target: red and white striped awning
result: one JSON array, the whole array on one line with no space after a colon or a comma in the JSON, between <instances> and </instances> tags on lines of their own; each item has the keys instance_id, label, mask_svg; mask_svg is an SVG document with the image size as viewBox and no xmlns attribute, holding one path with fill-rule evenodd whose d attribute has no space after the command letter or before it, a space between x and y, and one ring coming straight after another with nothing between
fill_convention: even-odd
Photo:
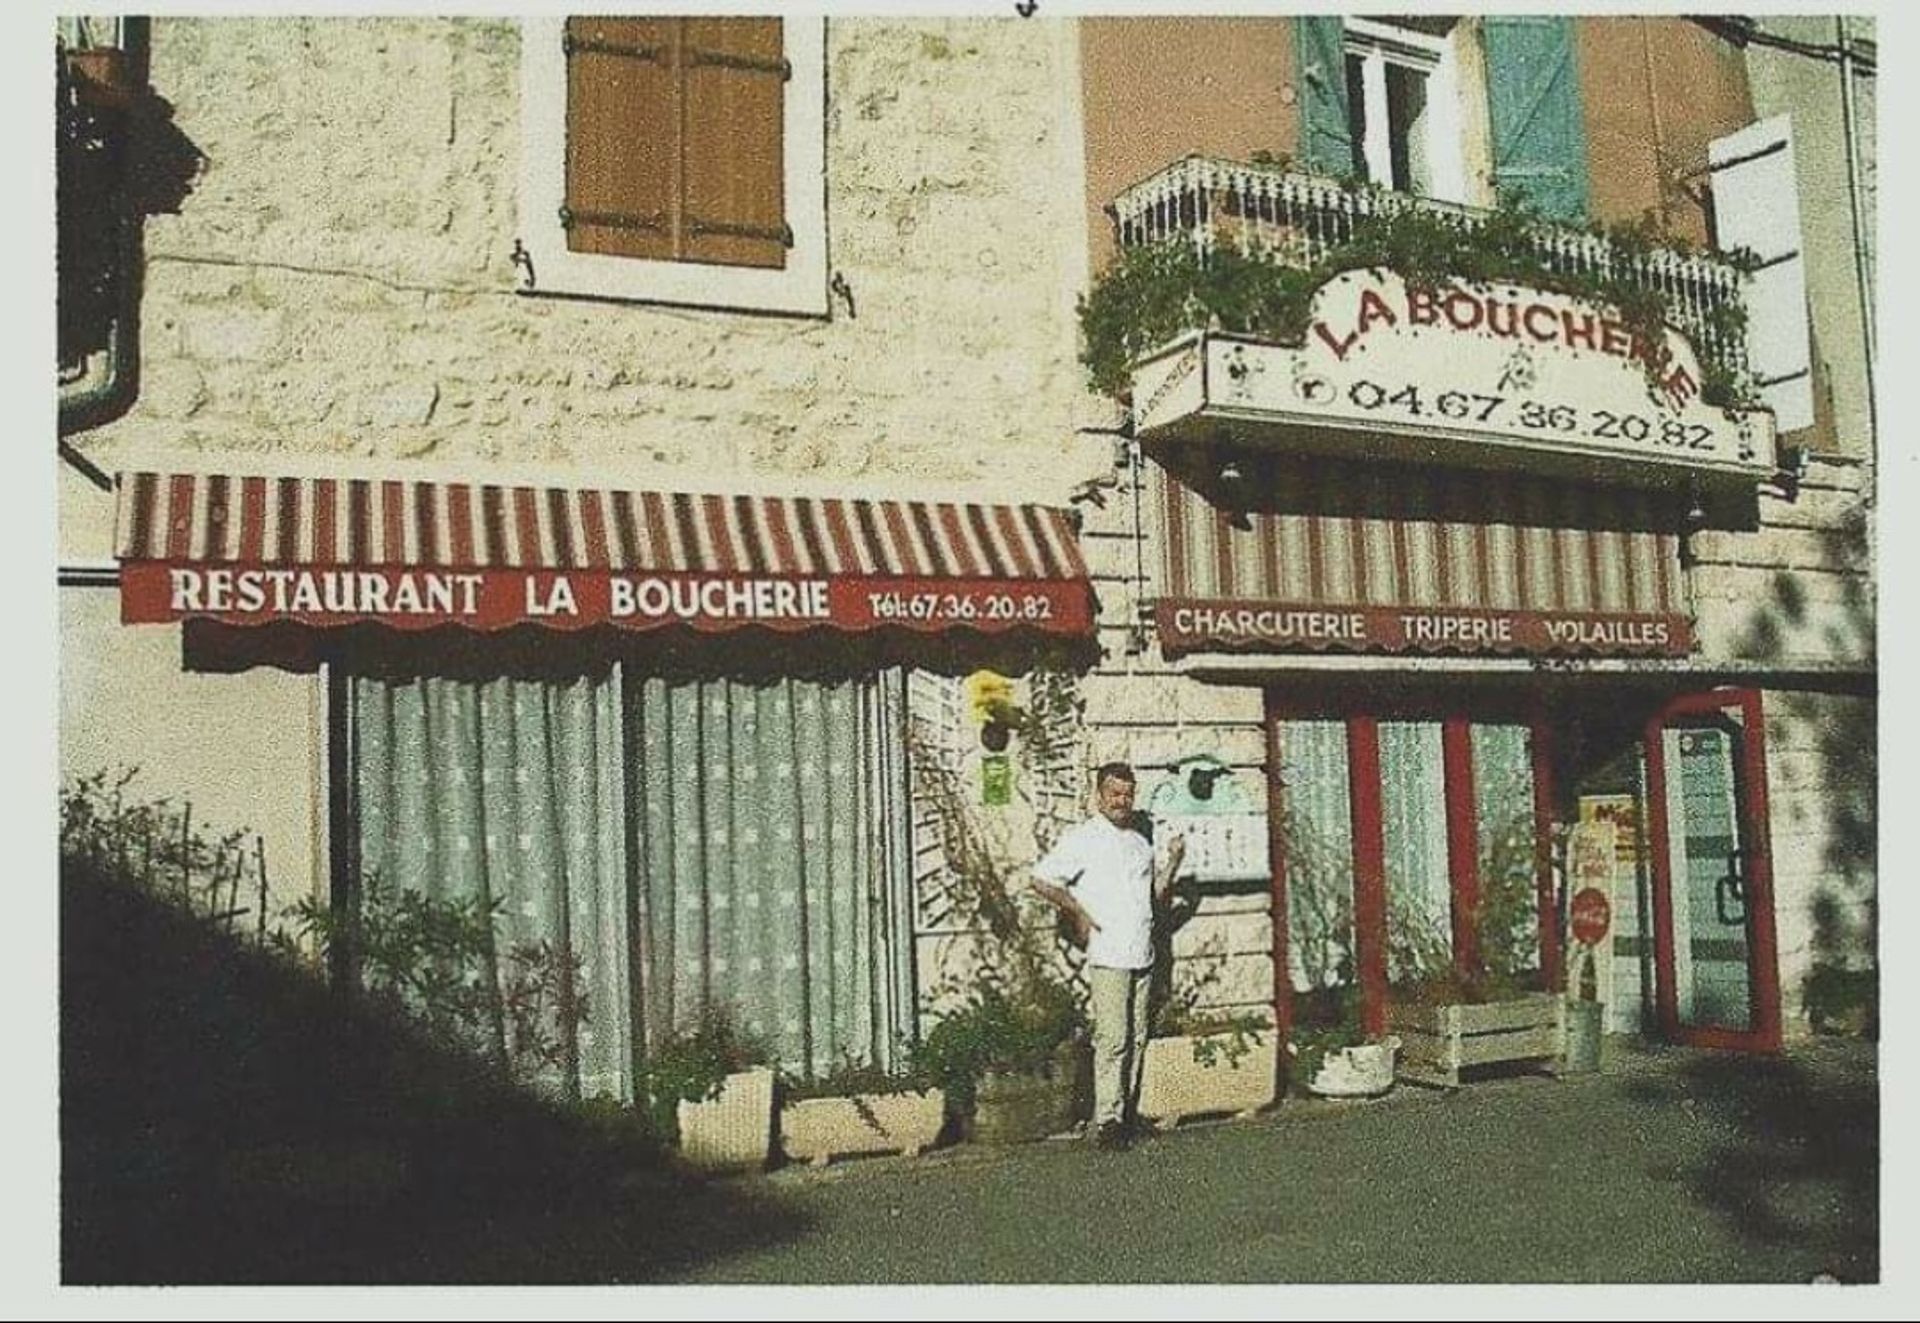
<instances>
[{"instance_id":1,"label":"red and white striped awning","mask_svg":"<svg viewBox=\"0 0 1920 1323\"><path fill-rule=\"evenodd\" d=\"M1088 575L1066 512L1039 506L699 494L367 479L138 473L120 475L116 541L122 567L122 619L131 624L209 618L235 624L291 620L318 626L372 620L407 629L452 624L489 631L529 622L562 629L590 626L864 630L889 624L920 630L1029 628L1052 634L1086 635L1094 628Z\"/></svg>"},{"instance_id":2,"label":"red and white striped awning","mask_svg":"<svg viewBox=\"0 0 1920 1323\"><path fill-rule=\"evenodd\" d=\"M1650 492L1523 475L1423 469L1384 470L1361 462L1294 456L1269 458L1259 479L1273 509L1229 512L1155 465L1162 579L1154 613L1162 650L1169 656L1208 651L1353 652L1686 656L1693 644L1676 516Z\"/></svg>"}]
</instances>

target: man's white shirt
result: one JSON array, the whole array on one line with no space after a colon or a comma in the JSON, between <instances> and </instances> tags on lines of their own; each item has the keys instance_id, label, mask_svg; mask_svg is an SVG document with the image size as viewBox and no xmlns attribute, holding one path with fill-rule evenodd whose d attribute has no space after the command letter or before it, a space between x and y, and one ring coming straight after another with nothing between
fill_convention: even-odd
<instances>
[{"instance_id":1,"label":"man's white shirt","mask_svg":"<svg viewBox=\"0 0 1920 1323\"><path fill-rule=\"evenodd\" d=\"M1103 816L1096 815L1068 830L1032 869L1037 878L1068 887L1096 926L1088 941L1087 958L1091 965L1120 969L1143 969L1151 966L1152 890L1154 854L1152 845L1140 832L1116 827Z\"/></svg>"}]
</instances>

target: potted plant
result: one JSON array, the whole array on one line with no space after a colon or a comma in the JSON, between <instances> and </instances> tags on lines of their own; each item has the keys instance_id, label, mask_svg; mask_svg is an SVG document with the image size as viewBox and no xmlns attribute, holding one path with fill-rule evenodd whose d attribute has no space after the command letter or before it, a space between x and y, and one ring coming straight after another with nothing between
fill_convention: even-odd
<instances>
[{"instance_id":1,"label":"potted plant","mask_svg":"<svg viewBox=\"0 0 1920 1323\"><path fill-rule=\"evenodd\" d=\"M1176 899L1158 915L1167 939L1156 944L1155 984L1166 990L1154 1013L1151 1036L1145 1046L1138 1109L1143 1118L1173 1126L1189 1116L1228 1113L1247 1116L1272 1103L1277 1095L1278 1037L1266 1015L1202 1004L1220 983L1229 958L1218 946L1198 950L1176 976L1172 936L1198 913L1198 900L1176 891Z\"/></svg>"},{"instance_id":2,"label":"potted plant","mask_svg":"<svg viewBox=\"0 0 1920 1323\"><path fill-rule=\"evenodd\" d=\"M912 1157L937 1141L945 1122L945 1094L921 1073L889 1074L874 1067L848 1066L815 1080L782 1078L779 1129L781 1150L788 1159L824 1165L835 1157L900 1152Z\"/></svg>"},{"instance_id":3,"label":"potted plant","mask_svg":"<svg viewBox=\"0 0 1920 1323\"><path fill-rule=\"evenodd\" d=\"M1316 994L1296 995L1296 1028L1290 1044L1292 1078L1312 1093L1324 1097L1364 1097L1382 1095L1392 1087L1401 1039L1395 1035L1372 1037L1362 1027L1357 988L1349 987Z\"/></svg>"},{"instance_id":4,"label":"potted plant","mask_svg":"<svg viewBox=\"0 0 1920 1323\"><path fill-rule=\"evenodd\" d=\"M1264 1019L1247 1013L1207 1012L1170 1002L1157 1022L1155 1036L1147 1042L1138 1108L1143 1117L1175 1126L1188 1116L1227 1113L1246 1117L1274 1102L1277 1092L1278 1036Z\"/></svg>"},{"instance_id":5,"label":"potted plant","mask_svg":"<svg viewBox=\"0 0 1920 1323\"><path fill-rule=\"evenodd\" d=\"M1446 916L1436 909L1390 906L1390 921L1395 937L1388 956L1393 979L1388 1025L1404 1041L1398 1073L1408 1080L1451 1088L1460 1085L1462 1069L1512 1063L1550 1064L1563 1057L1567 1002L1557 991L1547 990L1539 963L1539 921L1535 882L1533 816L1530 805L1482 835L1479 899L1473 918L1479 959L1463 968L1453 952Z\"/></svg>"},{"instance_id":6,"label":"potted plant","mask_svg":"<svg viewBox=\"0 0 1920 1323\"><path fill-rule=\"evenodd\" d=\"M660 1134L677 1135L680 1154L690 1164L708 1170L752 1169L765 1166L771 1152L775 1076L761 1048L737 1036L725 1014L708 1010L692 1027L675 1033L649 1051L640 1080L653 1125Z\"/></svg>"},{"instance_id":7,"label":"potted plant","mask_svg":"<svg viewBox=\"0 0 1920 1323\"><path fill-rule=\"evenodd\" d=\"M1091 1064L1080 1007L1069 988L1040 978L1026 978L1010 986L989 974L958 1008L944 1017L915 1048L915 1067L938 1084L969 1138L986 1144L1023 1142L1065 1132L1084 1118L1090 1093Z\"/></svg>"}]
</instances>

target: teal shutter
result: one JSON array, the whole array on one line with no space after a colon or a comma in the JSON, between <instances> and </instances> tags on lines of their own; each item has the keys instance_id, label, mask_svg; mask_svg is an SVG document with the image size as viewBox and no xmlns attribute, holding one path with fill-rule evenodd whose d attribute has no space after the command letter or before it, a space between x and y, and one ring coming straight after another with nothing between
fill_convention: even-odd
<instances>
[{"instance_id":1,"label":"teal shutter","mask_svg":"<svg viewBox=\"0 0 1920 1323\"><path fill-rule=\"evenodd\" d=\"M1484 19L1495 185L1503 200L1522 193L1542 213L1558 220L1579 221L1587 216L1588 196L1584 119L1574 55L1574 26L1570 18L1488 16Z\"/></svg>"},{"instance_id":2,"label":"teal shutter","mask_svg":"<svg viewBox=\"0 0 1920 1323\"><path fill-rule=\"evenodd\" d=\"M1353 149L1350 135L1343 21L1339 16L1301 16L1293 20L1302 113L1300 154L1306 168L1314 172L1344 177L1353 171Z\"/></svg>"}]
</instances>

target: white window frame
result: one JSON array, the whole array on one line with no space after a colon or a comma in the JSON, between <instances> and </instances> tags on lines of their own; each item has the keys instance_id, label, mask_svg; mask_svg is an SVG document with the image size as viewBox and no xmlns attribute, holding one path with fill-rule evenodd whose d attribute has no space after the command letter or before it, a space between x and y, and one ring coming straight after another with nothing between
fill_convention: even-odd
<instances>
[{"instance_id":1,"label":"white window frame","mask_svg":"<svg viewBox=\"0 0 1920 1323\"><path fill-rule=\"evenodd\" d=\"M794 243L781 270L571 252L559 217L565 200L566 60L562 44L565 17L522 19L521 106L522 154L519 202L519 239L526 256L519 273L521 292L818 316L828 313L825 182L825 19L783 18L784 54L793 71L783 90L784 204Z\"/></svg>"},{"instance_id":2,"label":"white window frame","mask_svg":"<svg viewBox=\"0 0 1920 1323\"><path fill-rule=\"evenodd\" d=\"M1345 55L1362 59L1365 122L1382 130L1368 134L1364 149L1369 179L1387 186L1392 179L1386 68L1390 63L1420 71L1427 78L1427 160L1432 179L1427 197L1455 204L1469 201L1462 138L1461 87L1453 35L1439 36L1364 18L1348 18L1344 24Z\"/></svg>"}]
</instances>

